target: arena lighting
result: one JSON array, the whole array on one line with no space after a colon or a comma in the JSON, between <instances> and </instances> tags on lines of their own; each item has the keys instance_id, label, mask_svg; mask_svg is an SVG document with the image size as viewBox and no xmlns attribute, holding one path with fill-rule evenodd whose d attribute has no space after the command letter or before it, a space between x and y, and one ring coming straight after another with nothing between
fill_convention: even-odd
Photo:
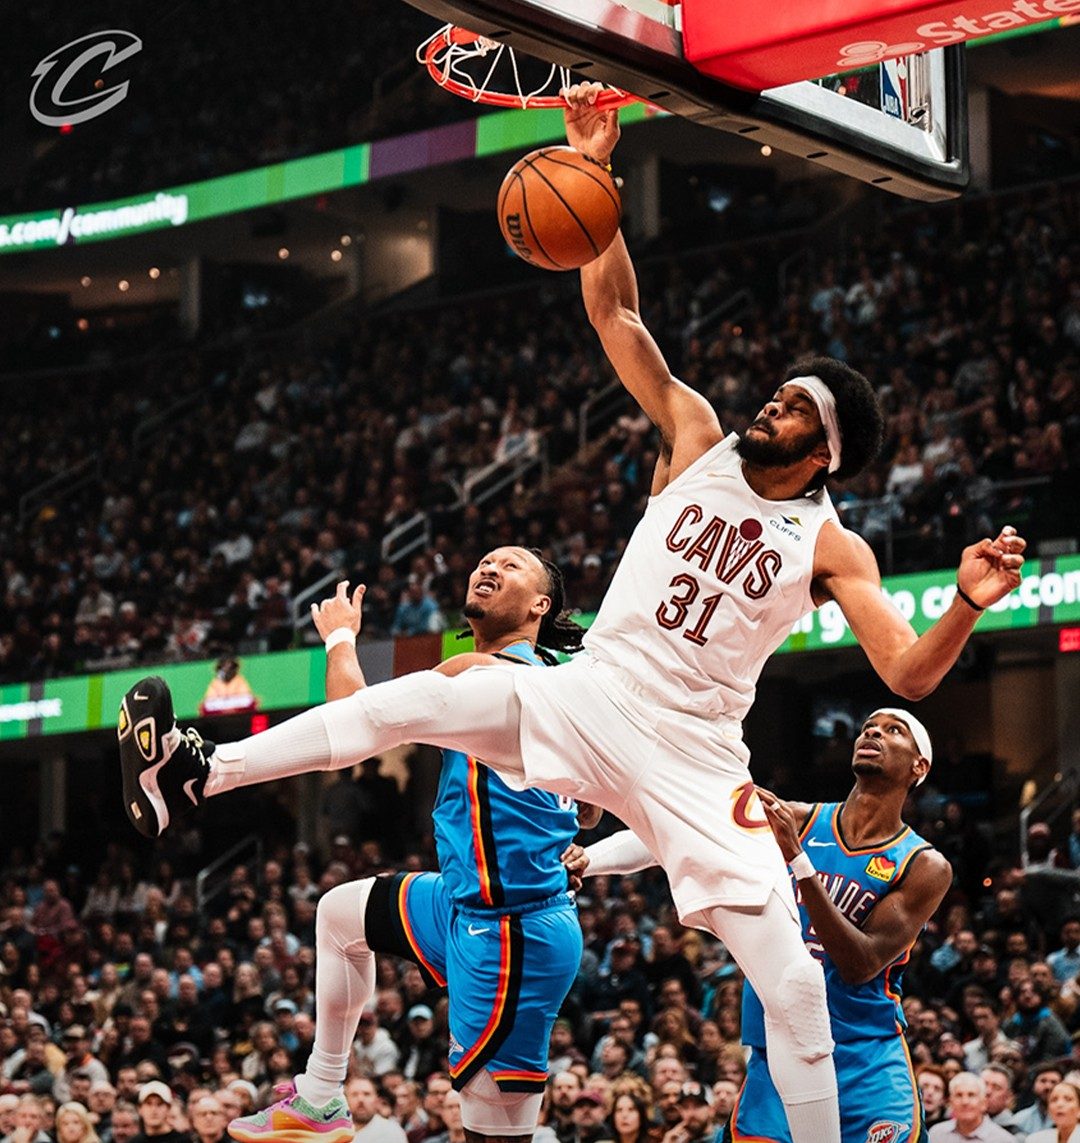
<instances>
[{"instance_id":1,"label":"arena lighting","mask_svg":"<svg viewBox=\"0 0 1080 1143\"><path fill-rule=\"evenodd\" d=\"M160 276L161 272L158 267L151 267L148 272L149 277L154 280L157 280Z\"/></svg>"},{"instance_id":2,"label":"arena lighting","mask_svg":"<svg viewBox=\"0 0 1080 1143\"><path fill-rule=\"evenodd\" d=\"M130 285L129 280L123 279L118 282L118 289L122 292L126 292L130 289Z\"/></svg>"},{"instance_id":3,"label":"arena lighting","mask_svg":"<svg viewBox=\"0 0 1080 1143\"><path fill-rule=\"evenodd\" d=\"M1080 627L1064 627L1059 630L1059 652L1063 653L1080 652Z\"/></svg>"},{"instance_id":4,"label":"arena lighting","mask_svg":"<svg viewBox=\"0 0 1080 1143\"><path fill-rule=\"evenodd\" d=\"M337 262L341 261L343 256L341 250L336 249L332 251L330 256L332 261Z\"/></svg>"},{"instance_id":5,"label":"arena lighting","mask_svg":"<svg viewBox=\"0 0 1080 1143\"><path fill-rule=\"evenodd\" d=\"M76 324L78 329L83 332L87 331L89 327L89 321L84 317L79 318Z\"/></svg>"},{"instance_id":6,"label":"arena lighting","mask_svg":"<svg viewBox=\"0 0 1080 1143\"><path fill-rule=\"evenodd\" d=\"M282 260L286 259L290 256L290 252L287 248L283 247L278 249L278 258Z\"/></svg>"},{"instance_id":7,"label":"arena lighting","mask_svg":"<svg viewBox=\"0 0 1080 1143\"><path fill-rule=\"evenodd\" d=\"M760 152L763 156L767 157L771 156L772 152L772 148L770 145L766 144L760 148Z\"/></svg>"},{"instance_id":8,"label":"arena lighting","mask_svg":"<svg viewBox=\"0 0 1080 1143\"><path fill-rule=\"evenodd\" d=\"M340 245L344 247L351 245L352 241L352 237L347 234L343 234L340 239Z\"/></svg>"},{"instance_id":9,"label":"arena lighting","mask_svg":"<svg viewBox=\"0 0 1080 1143\"><path fill-rule=\"evenodd\" d=\"M92 278L86 274L80 279L80 283L82 287L86 288L90 286L92 282Z\"/></svg>"}]
</instances>

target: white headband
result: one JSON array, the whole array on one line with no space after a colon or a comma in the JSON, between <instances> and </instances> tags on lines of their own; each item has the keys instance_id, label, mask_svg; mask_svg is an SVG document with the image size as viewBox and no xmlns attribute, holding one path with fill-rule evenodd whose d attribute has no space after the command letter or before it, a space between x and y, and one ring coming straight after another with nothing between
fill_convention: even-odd
<instances>
[{"instance_id":1,"label":"white headband","mask_svg":"<svg viewBox=\"0 0 1080 1143\"><path fill-rule=\"evenodd\" d=\"M842 438L837 413L835 398L832 392L819 377L811 375L792 378L784 383L797 386L805 391L815 404L824 428L830 453L829 474L833 473L840 467Z\"/></svg>"},{"instance_id":2,"label":"white headband","mask_svg":"<svg viewBox=\"0 0 1080 1143\"><path fill-rule=\"evenodd\" d=\"M924 725L911 713L900 708L878 708L870 717L879 714L889 715L904 723L908 728L922 757L932 764L932 747L929 734ZM926 773L915 784L920 786L925 779Z\"/></svg>"}]
</instances>

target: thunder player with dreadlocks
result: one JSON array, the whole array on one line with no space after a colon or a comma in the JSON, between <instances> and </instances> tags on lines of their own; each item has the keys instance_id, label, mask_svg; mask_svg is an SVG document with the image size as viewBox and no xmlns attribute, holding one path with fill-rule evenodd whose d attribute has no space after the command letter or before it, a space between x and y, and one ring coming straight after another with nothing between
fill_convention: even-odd
<instances>
[{"instance_id":1,"label":"thunder player with dreadlocks","mask_svg":"<svg viewBox=\"0 0 1080 1143\"><path fill-rule=\"evenodd\" d=\"M449 985L450 1074L462 1097L462 1120L471 1139L531 1136L546 1078L549 1032L579 967L583 942L561 857L579 829L579 810L573 799L535 789L512 791L496 773L464 753L446 749L433 816L440 873L413 873L355 881L332 889L320 900L317 915L316 1043L304 1074L297 1077L297 1092L267 1110L233 1121L228 1131L241 1143L284 1137L290 1142L351 1143L354 1127L341 1090L360 1013L375 988L375 953L389 953L416 962L429 986ZM563 587L560 569L529 550L505 546L486 555L471 575L464 610L478 650L450 659L437 669L452 676L472 666L499 661L530 667L551 661L550 650L576 651L583 631L563 614ZM354 646L361 624L362 585L349 598L343 582L334 596L311 610L327 651L327 698L345 698L366 686ZM600 816L595 807L581 806L582 825L592 826Z\"/></svg>"}]
</instances>

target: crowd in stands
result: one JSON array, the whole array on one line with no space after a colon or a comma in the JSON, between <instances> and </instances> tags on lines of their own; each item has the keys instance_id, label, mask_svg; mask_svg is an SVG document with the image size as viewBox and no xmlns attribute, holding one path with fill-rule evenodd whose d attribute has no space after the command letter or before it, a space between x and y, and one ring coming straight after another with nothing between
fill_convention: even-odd
<instances>
[{"instance_id":1,"label":"crowd in stands","mask_svg":"<svg viewBox=\"0 0 1080 1143\"><path fill-rule=\"evenodd\" d=\"M579 408L612 380L576 297L577 282L547 277L526 292L362 319L342 335L303 347L264 349L238 357L203 355L9 388L0 454L0 680L39 678L142 662L175 661L292 644L291 600L334 571L368 584L364 625L368 638L437 629L454 621L469 571L485 548L518 542L542 548L563 566L571 603L586 613L597 606L647 494L657 444L649 425L628 403L579 450ZM1080 448L1080 197L1075 188L891 212L825 252L778 297L773 250L737 244L704 256L645 260L641 269L644 316L678 374L711 397L729 429L742 430L768 397L787 364L802 353L826 351L863 368L877 388L888 417L881 459L856 481L833 490L845 520L872 543L886 572L948 566L965 544L1011 521L1035 542L1080 534L1080 506L1069 492ZM383 559L382 538L419 512L430 521L429 543L395 564ZM21 502L41 482L82 462L99 475L72 492ZM736 283L750 287L756 301L740 321L707 322ZM486 501L480 495L493 465L503 474L531 458L537 463Z\"/></svg>"},{"instance_id":2,"label":"crowd in stands","mask_svg":"<svg viewBox=\"0 0 1080 1143\"><path fill-rule=\"evenodd\" d=\"M162 1136L158 1143L219 1143L228 1119L273 1101L274 1088L302 1070L314 1043L314 917L320 895L349 878L432 865L430 836L334 835L326 853L268 832L269 857L256 865L236 865L221 893L199 905L192 879L200 846L182 834L142 853L154 866L99 830L89 843L54 834L31 849L10 848L0 855L0 1138L10 1143L123 1143ZM1059 1081L1080 1082L1080 811L1056 852L1049 825L1033 823L1023 864L998 856L983 862L963 839L976 828L928 782L906 816L956 862L954 887L912 951L903 983L906 1035L929 1122L968 1136L986 1115L1017 1143L1053 1122L1048 1102ZM587 879L577 901L585 945L578 976L552 1032L540 1143L672 1143L719 1138L746 1070L740 1040L741 975L721 944L706 933L679 927L662 873L649 871L632 877ZM347 1093L360 1140L463 1142L456 1101L447 1074L447 997L427 987L415 965L379 956L375 994L363 1013L354 1044ZM357 781L382 784L375 765Z\"/></svg>"}]
</instances>

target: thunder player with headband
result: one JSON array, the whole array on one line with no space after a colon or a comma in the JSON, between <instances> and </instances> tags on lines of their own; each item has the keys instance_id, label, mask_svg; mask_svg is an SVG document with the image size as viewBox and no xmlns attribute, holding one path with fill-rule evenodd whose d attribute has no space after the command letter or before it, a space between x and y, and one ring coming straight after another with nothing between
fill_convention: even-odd
<instances>
[{"instance_id":1,"label":"thunder player with headband","mask_svg":"<svg viewBox=\"0 0 1080 1143\"><path fill-rule=\"evenodd\" d=\"M232 1121L228 1133L240 1143L284 1139L289 1143L351 1143L355 1129L342 1090L360 1012L375 990L375 953L388 953L415 962L429 987L449 986L450 1076L461 1095L462 1120L469 1140L529 1139L535 1127L545 1084L550 1030L580 966L582 936L561 857L579 829L596 825L601 811L537 789L513 791L492 771L464 753L445 750L433 818L440 873L413 873L359 880L333 888L320 899L317 912L316 1042L305 1073L297 1077L295 1090L269 1109ZM528 550L501 547L485 557L471 576L464 609L478 651L450 659L442 667L453 674L482 660L529 666L543 665L549 649L577 651L583 630L564 614L562 577L557 568ZM354 645L361 626L362 585L349 597L346 583L311 612L327 651L327 698L344 698L366 686Z\"/></svg>"},{"instance_id":2,"label":"thunder player with headband","mask_svg":"<svg viewBox=\"0 0 1080 1143\"><path fill-rule=\"evenodd\" d=\"M932 746L926 728L909 711L883 707L868 717L854 746L852 765L856 784L843 803L812 805L781 801L767 791L758 789L765 816L757 825L764 835L770 828L792 873L806 948L823 966L838 1083L843 1143L925 1143L926 1131L918 1089L904 1035L906 1023L901 1006L901 979L911 948L951 885L952 869L945 858L902 822L901 813L908 792L924 780L932 762ZM791 1143L792 1137L769 1066L764 1008L751 982L743 990L742 1039L752 1049L745 1082L723 1136L725 1143ZM589 846L587 876L633 872L655 864L647 848L628 830Z\"/></svg>"},{"instance_id":3,"label":"thunder player with headband","mask_svg":"<svg viewBox=\"0 0 1080 1143\"><path fill-rule=\"evenodd\" d=\"M492 766L511 785L536 787L602 805L631 827L666 870L681 922L721 937L764 1003L770 1073L783 1100L794 1143L840 1143L840 1125L823 975L801 940L794 899L778 848L766 830L763 837L742 729L762 666L804 615L834 600L886 686L911 700L930 694L955 662L982 611L1019 585L1024 541L1010 528L963 550L954 596L933 626L920 636L883 595L879 570L869 545L841 526L823 484L855 476L876 455L882 432L882 416L868 380L839 361L821 357L793 368L744 434L725 435L709 401L674 378L639 316L636 283L623 239L619 235L605 253L581 271L586 310L620 379L661 432L661 450L650 498L584 643L588 655L547 670L524 670L502 663L478 666L452 677L430 670L380 684L293 718L257 736L208 750L175 727L165 684L142 681L125 696L120 747L126 812L137 830L155 837L186 807L232 789L312 770L340 768L405 742L423 742L464 752ZM606 165L618 135L617 114L590 108L591 86L569 92L568 133L573 146Z\"/></svg>"}]
</instances>

